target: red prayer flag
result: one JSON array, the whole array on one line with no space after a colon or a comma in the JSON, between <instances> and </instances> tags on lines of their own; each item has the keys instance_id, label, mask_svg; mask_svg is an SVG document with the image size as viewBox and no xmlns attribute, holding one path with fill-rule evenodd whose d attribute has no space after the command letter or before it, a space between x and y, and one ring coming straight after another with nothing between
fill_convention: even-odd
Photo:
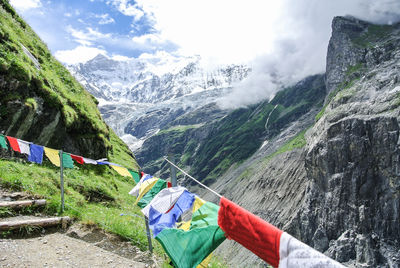
<instances>
[{"instance_id":1,"label":"red prayer flag","mask_svg":"<svg viewBox=\"0 0 400 268\"><path fill-rule=\"evenodd\" d=\"M21 152L17 139L9 136L7 136L8 142L9 140L10 145L14 151Z\"/></svg>"},{"instance_id":2,"label":"red prayer flag","mask_svg":"<svg viewBox=\"0 0 400 268\"><path fill-rule=\"evenodd\" d=\"M167 182L167 188L171 188L172 187L172 183L171 182Z\"/></svg>"},{"instance_id":3,"label":"red prayer flag","mask_svg":"<svg viewBox=\"0 0 400 268\"><path fill-rule=\"evenodd\" d=\"M71 154L72 155L70 155L72 159L74 159L77 163L82 164L84 164L84 161L83 157Z\"/></svg>"},{"instance_id":4,"label":"red prayer flag","mask_svg":"<svg viewBox=\"0 0 400 268\"><path fill-rule=\"evenodd\" d=\"M226 233L228 239L232 239L244 246L269 264L275 267L278 267L280 258L279 254L280 240L283 231L279 229L239 206L225 198L221 196L220 203L220 208L218 214L218 224L222 230Z\"/></svg>"}]
</instances>

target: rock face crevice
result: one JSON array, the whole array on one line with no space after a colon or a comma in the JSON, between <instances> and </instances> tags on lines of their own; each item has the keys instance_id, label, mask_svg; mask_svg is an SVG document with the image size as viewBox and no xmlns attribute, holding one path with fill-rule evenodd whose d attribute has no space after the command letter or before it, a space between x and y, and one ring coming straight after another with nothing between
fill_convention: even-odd
<instances>
[{"instance_id":1,"label":"rock face crevice","mask_svg":"<svg viewBox=\"0 0 400 268\"><path fill-rule=\"evenodd\" d=\"M400 240L399 210L400 204L399 194L400 188L400 182L398 172L400 153L398 142L399 136L399 125L396 117L375 117L370 119L351 118L342 120L331 125L327 130L327 137L312 148L307 155L305 165L307 176L313 180L306 202L308 212L300 224L301 228L300 236L307 243L322 251L327 250L327 254L341 262L355 262L371 266L381 265L392 261L383 257L388 253L385 247L397 244ZM400 261L398 252L392 252L394 260Z\"/></svg>"}]
</instances>

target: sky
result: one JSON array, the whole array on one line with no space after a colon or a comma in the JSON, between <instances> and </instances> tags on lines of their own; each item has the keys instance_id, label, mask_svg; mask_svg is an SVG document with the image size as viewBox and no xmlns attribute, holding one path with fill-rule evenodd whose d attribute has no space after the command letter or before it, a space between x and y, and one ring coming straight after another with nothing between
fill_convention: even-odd
<instances>
[{"instance_id":1,"label":"sky","mask_svg":"<svg viewBox=\"0 0 400 268\"><path fill-rule=\"evenodd\" d=\"M311 74L322 73L325 69L326 53L331 31L331 22L334 16L350 15L376 23L390 24L400 20L400 0L227 0L10 0L10 2L46 43L55 57L65 64L73 64L87 61L100 53L116 59L136 58L151 55L172 55L176 57L196 55L200 55L206 66L214 66L222 64L243 63L247 64L254 70L249 78L241 84L236 86L236 92L229 101L234 104L235 100L241 100L239 105L253 103L254 99L265 98L273 95L277 84L291 83Z\"/></svg>"}]
</instances>

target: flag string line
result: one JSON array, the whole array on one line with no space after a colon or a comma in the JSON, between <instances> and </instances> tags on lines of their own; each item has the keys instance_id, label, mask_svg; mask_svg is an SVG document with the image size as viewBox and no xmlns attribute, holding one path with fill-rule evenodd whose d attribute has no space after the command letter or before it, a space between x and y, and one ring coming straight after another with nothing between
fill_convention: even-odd
<instances>
[{"instance_id":1,"label":"flag string line","mask_svg":"<svg viewBox=\"0 0 400 268\"><path fill-rule=\"evenodd\" d=\"M119 164L113 163L107 164L109 166L115 166L117 165L124 168L129 169L139 174L140 170L135 170L130 168L126 168L125 166ZM9 137L14 138L23 142L26 142L30 144L38 145L35 143L28 141L23 140L15 137L7 136L9 135L0 134L2 136L5 138ZM73 155L79 156L83 158L86 158L86 157L78 155L63 151L63 153L70 155L70 156ZM108 159L102 159L96 160L88 158L86 159L89 159L98 162L102 162L98 160L107 161L108 163ZM55 149L42 145L40 145L38 146L42 146L44 149L45 147L53 150L61 151L59 149ZM113 164L115 165L112 165Z\"/></svg>"},{"instance_id":2,"label":"flag string line","mask_svg":"<svg viewBox=\"0 0 400 268\"><path fill-rule=\"evenodd\" d=\"M168 159L167 157L164 157L165 162L166 161L176 168L191 179L197 183L201 186L208 190L219 197L220 198L222 198L222 195L218 193L212 189L202 183L180 168L169 160Z\"/></svg>"}]
</instances>

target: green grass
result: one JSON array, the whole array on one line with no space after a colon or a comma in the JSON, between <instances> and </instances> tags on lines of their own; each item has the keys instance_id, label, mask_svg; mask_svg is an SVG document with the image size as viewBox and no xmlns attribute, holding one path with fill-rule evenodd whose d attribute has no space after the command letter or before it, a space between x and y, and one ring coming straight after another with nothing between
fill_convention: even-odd
<instances>
[{"instance_id":1,"label":"green grass","mask_svg":"<svg viewBox=\"0 0 400 268\"><path fill-rule=\"evenodd\" d=\"M362 72L365 68L364 64L360 63L357 64L348 66L346 73L345 80L340 84L336 87L336 89L329 93L328 97L327 97L325 105L323 106L321 110L315 117L315 122L319 121L321 117L325 114L326 109L329 104L333 99L338 100L346 96L350 96L350 95L355 93L355 91L343 93L347 90L354 86L355 82L359 80L361 76L359 72ZM338 97L339 93L341 93L340 96L339 95Z\"/></svg>"},{"instance_id":2,"label":"green grass","mask_svg":"<svg viewBox=\"0 0 400 268\"><path fill-rule=\"evenodd\" d=\"M143 251L147 250L148 245L144 222L142 218L131 216L120 216L120 213L143 216L139 208L133 205L135 198L128 194L134 184L131 178L122 177L109 168L106 171L102 170L96 170L96 168L104 169L106 167L91 167L82 166L72 169L64 169L65 195L65 210L63 215L68 215L84 223L97 225L104 229L131 241L133 245L137 246ZM61 201L60 194L60 173L59 168L53 167L48 162L41 166L35 164L21 163L9 160L0 160L0 184L4 187L12 190L23 191L40 196L49 202L44 212L49 215L60 214ZM155 252L162 257L163 254L163 248L155 241ZM0 214L7 215L9 211L1 209Z\"/></svg>"},{"instance_id":3,"label":"green grass","mask_svg":"<svg viewBox=\"0 0 400 268\"><path fill-rule=\"evenodd\" d=\"M373 47L374 43L382 40L388 36L392 31L393 30L393 26L389 25L369 25L367 31L356 37L352 38L352 42L356 45L362 48L369 48Z\"/></svg>"},{"instance_id":4,"label":"green grass","mask_svg":"<svg viewBox=\"0 0 400 268\"><path fill-rule=\"evenodd\" d=\"M236 180L238 181L244 178L249 178L251 177L254 170L258 170L260 169L259 165L265 166L271 160L278 155L286 152L291 151L297 148L303 148L306 144L306 140L304 135L309 128L306 129L300 132L293 138L279 148L273 153L267 156L260 162L258 162L245 169L238 177Z\"/></svg>"}]
</instances>

